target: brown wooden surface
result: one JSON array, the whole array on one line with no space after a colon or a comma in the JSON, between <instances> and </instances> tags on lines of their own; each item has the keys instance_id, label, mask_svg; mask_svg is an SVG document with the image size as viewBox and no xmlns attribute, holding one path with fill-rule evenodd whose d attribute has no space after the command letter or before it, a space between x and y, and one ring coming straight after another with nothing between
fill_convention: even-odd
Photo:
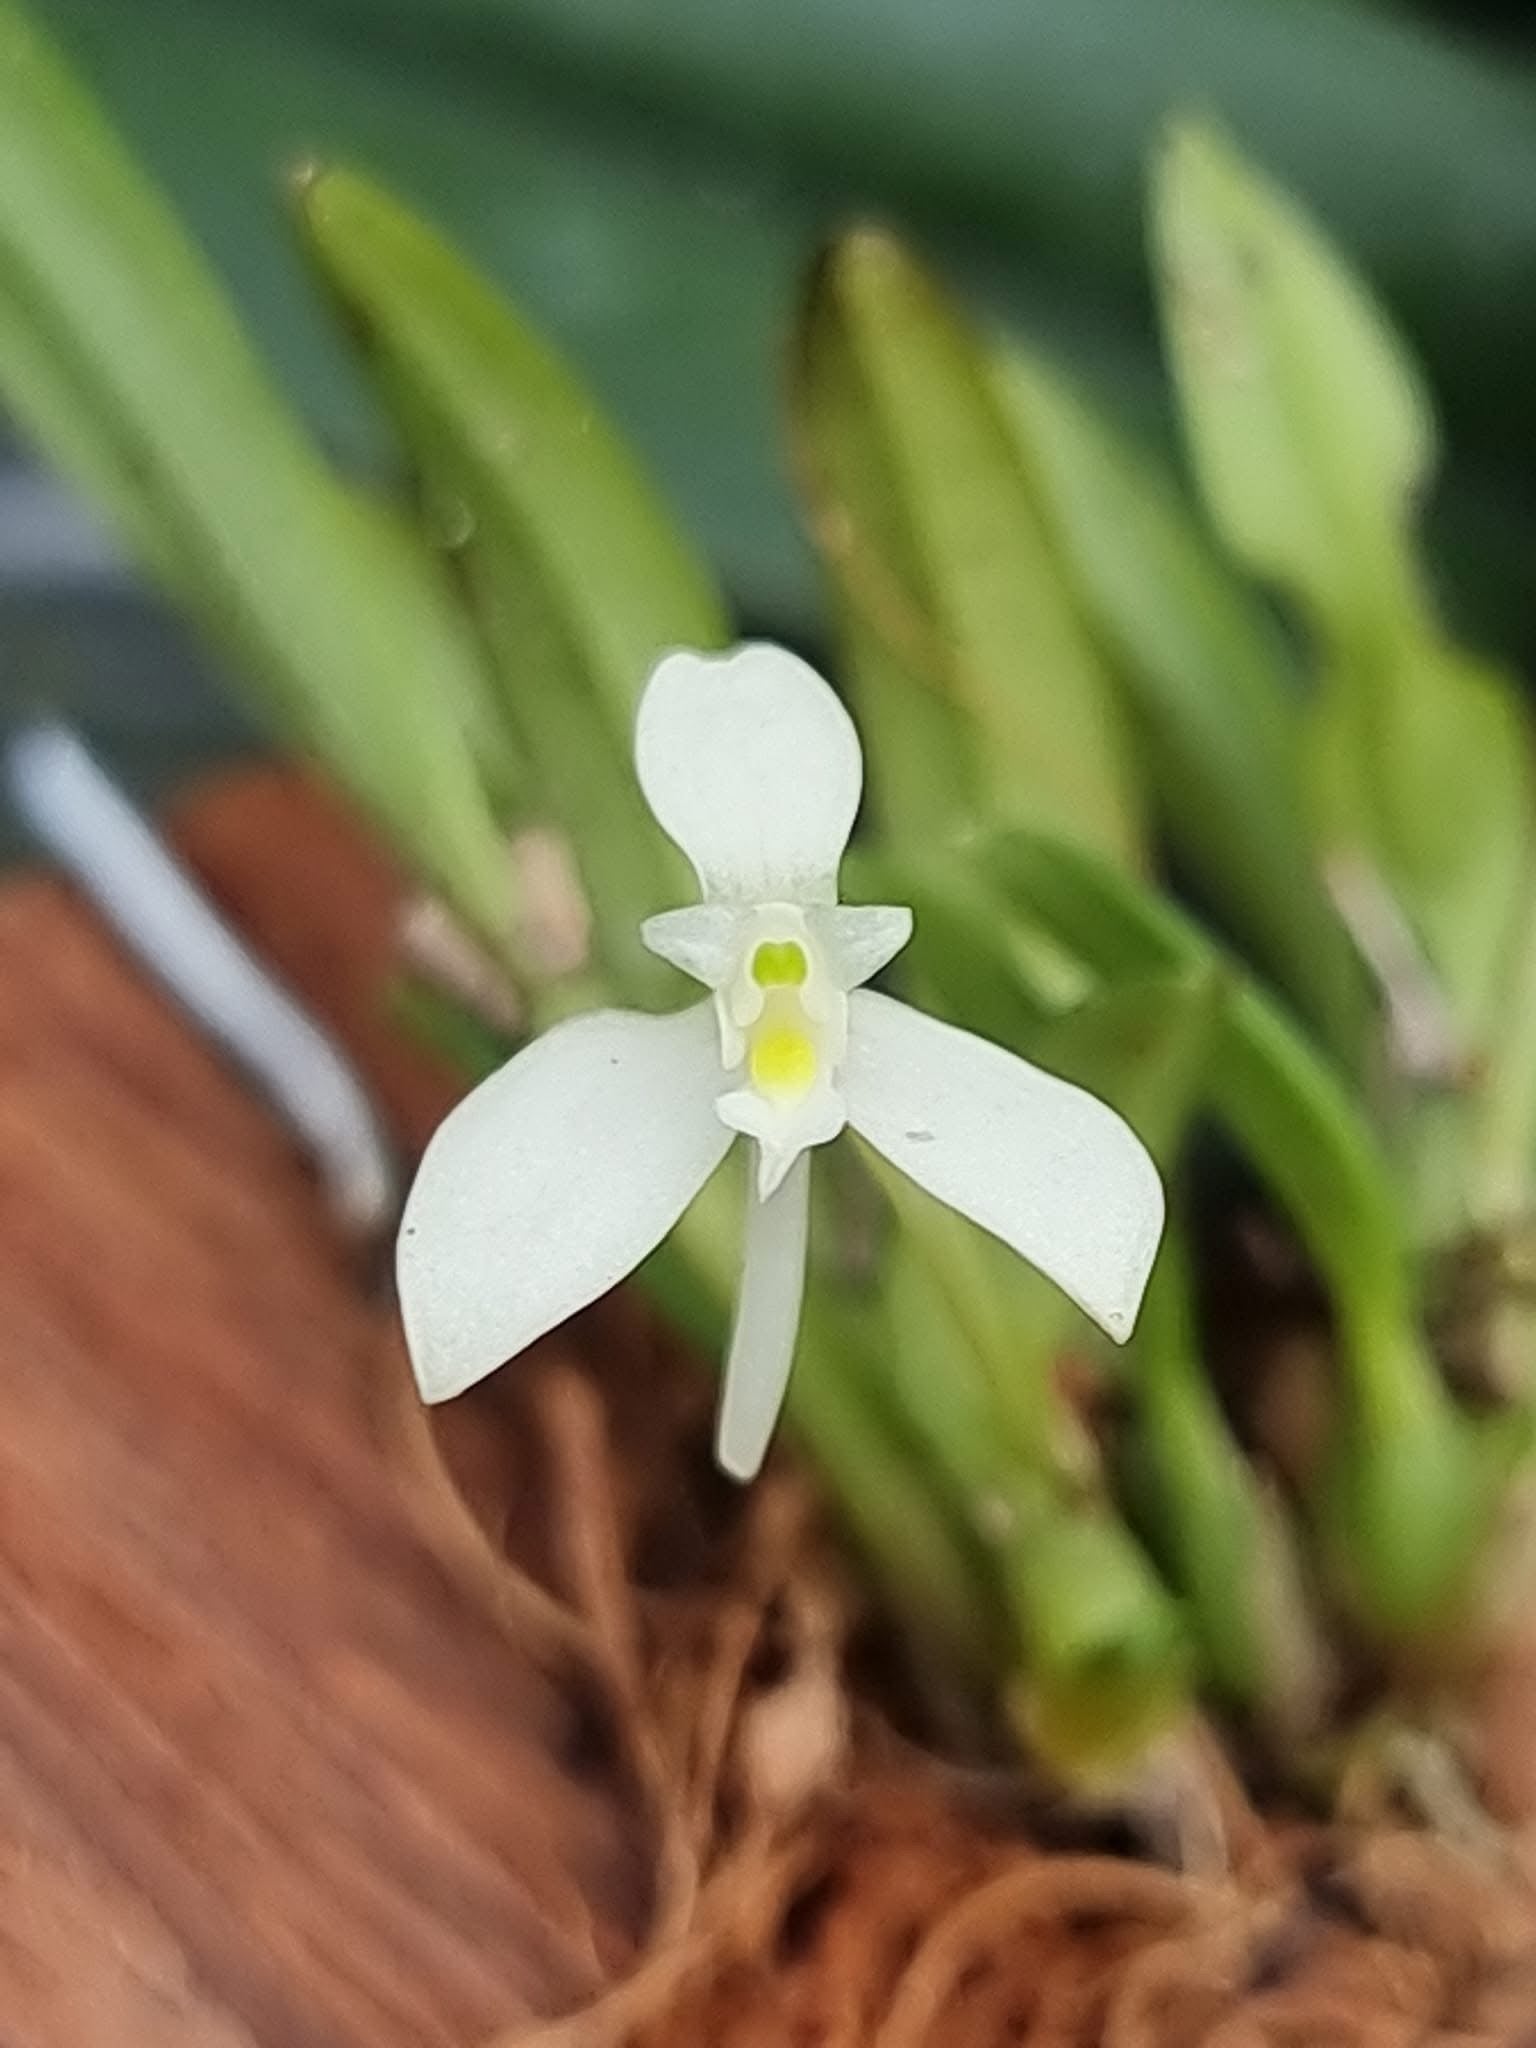
<instances>
[{"instance_id":1,"label":"brown wooden surface","mask_svg":"<svg viewBox=\"0 0 1536 2048\"><path fill-rule=\"evenodd\" d=\"M387 1303L370 1299L304 1168L272 1121L120 956L89 914L55 883L23 878L0 890L0 2045L13 2048L383 2048L476 2042L488 2028L577 2000L619 1950L635 1855L610 1801L567 1785L557 1759L571 1732L568 1706L467 1582L384 1425L403 1369ZM418 1139L446 1099L447 1082L393 1044L373 1015L390 914L391 879L334 810L286 777L258 771L183 814L183 839L226 903L272 947L359 1047L400 1129Z\"/></svg>"}]
</instances>

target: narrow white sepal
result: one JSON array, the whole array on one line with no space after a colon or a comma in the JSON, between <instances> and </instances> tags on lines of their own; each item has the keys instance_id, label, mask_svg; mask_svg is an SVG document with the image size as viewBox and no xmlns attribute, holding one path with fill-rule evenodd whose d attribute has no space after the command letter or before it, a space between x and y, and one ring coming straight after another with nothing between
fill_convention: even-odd
<instances>
[{"instance_id":1,"label":"narrow white sepal","mask_svg":"<svg viewBox=\"0 0 1536 2048\"><path fill-rule=\"evenodd\" d=\"M614 1285L657 1247L720 1161L733 1138L714 1111L720 1069L714 1004L662 1016L613 1011L584 1014L552 1028L475 1089L440 1126L426 1151L405 1208L396 1254L400 1304L412 1363L425 1401L452 1398Z\"/></svg>"},{"instance_id":2,"label":"narrow white sepal","mask_svg":"<svg viewBox=\"0 0 1536 2048\"><path fill-rule=\"evenodd\" d=\"M1113 1109L1086 1091L1036 1068L1000 1047L870 990L849 997L849 1047L841 1081L850 1125L917 1184L998 1237L1049 1277L1118 1343L1131 1334L1160 1239L1166 1206L1157 1168L1137 1136Z\"/></svg>"},{"instance_id":3,"label":"narrow white sepal","mask_svg":"<svg viewBox=\"0 0 1536 2048\"><path fill-rule=\"evenodd\" d=\"M643 793L660 826L693 863L705 897L737 904L834 902L839 864L857 812L862 786L862 752L851 720L832 688L800 658L768 643L748 643L721 657L679 651L663 657L646 686L637 715L636 766Z\"/></svg>"},{"instance_id":4,"label":"narrow white sepal","mask_svg":"<svg viewBox=\"0 0 1536 2048\"><path fill-rule=\"evenodd\" d=\"M774 1194L765 1202L749 1191L743 1266L717 1421L716 1457L726 1474L744 1483L754 1478L762 1465L785 1395L798 1333L805 1280L809 1204L810 1158L802 1153Z\"/></svg>"}]
</instances>

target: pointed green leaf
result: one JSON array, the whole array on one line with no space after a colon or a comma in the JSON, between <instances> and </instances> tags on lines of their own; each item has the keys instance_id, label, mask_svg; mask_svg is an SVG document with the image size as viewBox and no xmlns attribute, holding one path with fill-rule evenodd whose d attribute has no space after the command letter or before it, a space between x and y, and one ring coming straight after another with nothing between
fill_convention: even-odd
<instances>
[{"instance_id":1,"label":"pointed green leaf","mask_svg":"<svg viewBox=\"0 0 1536 2048\"><path fill-rule=\"evenodd\" d=\"M887 824L909 837L955 821L957 807L1049 823L1128 865L1140 858L1139 805L1121 719L1105 669L1066 588L992 389L984 350L937 288L892 238L867 229L847 236L824 256L807 298L791 364L791 422L798 477L845 628L851 682L870 742L872 782Z\"/></svg>"},{"instance_id":2,"label":"pointed green leaf","mask_svg":"<svg viewBox=\"0 0 1536 2048\"><path fill-rule=\"evenodd\" d=\"M1300 693L1272 621L1216 555L1168 478L1048 367L1017 350L998 358L999 390L1053 536L1125 685L1143 760L1167 836L1192 877L1342 1058L1360 1064L1370 1023L1369 991L1354 949L1319 879L1306 820Z\"/></svg>"},{"instance_id":3,"label":"pointed green leaf","mask_svg":"<svg viewBox=\"0 0 1536 2048\"><path fill-rule=\"evenodd\" d=\"M1172 129L1154 171L1152 221L1165 325L1193 463L1215 525L1240 559L1298 603L1322 646L1322 684L1308 734L1308 780L1323 859L1372 867L1403 908L1464 1037L1458 1054L1470 1066L1480 1052L1521 874L1530 861L1533 800L1526 718L1507 683L1447 647L1434 623L1414 548L1411 523L1434 460L1433 416L1415 365L1369 294L1317 227L1218 136L1188 123Z\"/></svg>"},{"instance_id":4,"label":"pointed green leaf","mask_svg":"<svg viewBox=\"0 0 1536 2048\"><path fill-rule=\"evenodd\" d=\"M1307 748L1312 797L1324 858L1345 868L1362 862L1381 877L1410 920L1417 946L1450 1013L1454 1037L1448 1059L1470 1077L1499 1026L1514 931L1532 863L1536 791L1531 768L1532 733L1527 715L1505 676L1428 631L1403 637L1384 653L1342 654L1325 675L1308 723Z\"/></svg>"},{"instance_id":5,"label":"pointed green leaf","mask_svg":"<svg viewBox=\"0 0 1536 2048\"><path fill-rule=\"evenodd\" d=\"M20 420L83 487L98 497L146 564L221 647L283 727L361 799L401 849L485 937L504 945L511 905L504 853L470 746L482 685L478 655L434 564L390 514L344 489L328 471L266 381L215 281L162 203L40 34L0 0L0 389Z\"/></svg>"},{"instance_id":6,"label":"pointed green leaf","mask_svg":"<svg viewBox=\"0 0 1536 2048\"><path fill-rule=\"evenodd\" d=\"M867 1563L883 1599L904 1626L926 1703L944 1713L960 1684L983 1693L994 1684L1002 1630L974 1532L960 1521L946 1475L895 1421L873 1371L859 1373L860 1360L838 1320L813 1303L800 1343L785 1414L831 1492L837 1515Z\"/></svg>"},{"instance_id":7,"label":"pointed green leaf","mask_svg":"<svg viewBox=\"0 0 1536 2048\"><path fill-rule=\"evenodd\" d=\"M1128 1478L1138 1523L1186 1606L1207 1681L1219 1695L1258 1715L1273 1730L1292 1735L1312 1723L1321 1703L1324 1660L1292 1532L1278 1499L1264 1490L1228 1425L1211 1385L1195 1322L1187 1246L1176 1221L1165 1236L1134 1340L1134 1369L1128 1380Z\"/></svg>"},{"instance_id":8,"label":"pointed green leaf","mask_svg":"<svg viewBox=\"0 0 1536 2048\"><path fill-rule=\"evenodd\" d=\"M1406 521L1433 462L1433 425L1419 374L1362 285L1303 213L1209 128L1185 121L1170 127L1153 168L1151 226L1165 328L1194 467L1215 525L1239 559L1298 598L1322 630L1346 638L1362 616L1388 619L1416 601L1416 576L1404 542Z\"/></svg>"},{"instance_id":9,"label":"pointed green leaf","mask_svg":"<svg viewBox=\"0 0 1536 2048\"><path fill-rule=\"evenodd\" d=\"M1467 1419L1453 1404L1426 1345L1408 1226L1388 1162L1352 1099L1286 1015L1235 969L1213 1040L1208 1075L1209 1102L1280 1200L1333 1298L1339 1397L1319 1506L1335 1570L1372 1624L1397 1639L1432 1630L1467 1592L1468 1578L1496 1515L1508 1457L1504 1434ZM1190 967L1210 958L1212 944L1171 904L1078 847L1015 831L998 837L988 852L994 870L1061 940L1109 975Z\"/></svg>"},{"instance_id":10,"label":"pointed green leaf","mask_svg":"<svg viewBox=\"0 0 1536 2048\"><path fill-rule=\"evenodd\" d=\"M1005 1702L1027 1744L1068 1783L1099 1785L1133 1767L1146 1748L1188 1709L1190 1645L1176 1604L1110 1503L1092 1446L1055 1385L1057 1346L1039 1346L1027 1306L998 1286L993 1255L1013 1257L884 1169L880 1181L897 1203L902 1236L887 1264L885 1374L912 1437L961 1506L985 1554L1022 1660ZM1062 1309L1042 1292L1035 1297L1048 1326L1058 1324ZM999 1385L1000 1365L1015 1385Z\"/></svg>"},{"instance_id":11,"label":"pointed green leaf","mask_svg":"<svg viewBox=\"0 0 1536 2048\"><path fill-rule=\"evenodd\" d=\"M638 695L656 658L670 645L719 646L728 632L721 598L671 523L649 481L577 379L465 262L393 198L352 173L332 169L307 178L296 197L307 245L376 373L420 477L432 522L454 561L485 637L502 703L532 763L537 799L568 834L585 879L606 958L625 992L645 996L666 972L638 944L642 917L688 895L686 871L650 821L633 774L632 730Z\"/></svg>"}]
</instances>

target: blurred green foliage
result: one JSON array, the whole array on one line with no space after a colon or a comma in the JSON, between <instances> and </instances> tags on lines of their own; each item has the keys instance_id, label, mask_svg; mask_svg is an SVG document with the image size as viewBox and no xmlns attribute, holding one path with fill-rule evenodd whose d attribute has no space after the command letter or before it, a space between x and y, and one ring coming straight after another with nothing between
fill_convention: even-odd
<instances>
[{"instance_id":1,"label":"blurred green foliage","mask_svg":"<svg viewBox=\"0 0 1536 2048\"><path fill-rule=\"evenodd\" d=\"M1093 246L1100 321L1132 206L1112 157L1088 150L1113 80L1069 60L1085 19L1115 26L1149 93L1170 62L1129 11L961 8L924 50L932 103L892 101L919 14L789 5L766 22L726 5L666 9L637 41L616 6L457 4L435 64L481 49L488 82L521 75L515 136L531 182L492 183L506 138L464 122L439 150L485 149L477 228L494 213L537 277L592 288L610 375L644 307L677 345L666 374L698 382L688 436L657 448L740 591L808 606L759 464L780 341L784 437L825 586L830 637L870 748L870 799L849 874L854 893L915 906L918 930L895 975L936 1009L1082 1081L1123 1109L1166 1164L1174 1219L1128 1364L1107 1360L1073 1308L992 1242L854 1155L820 1177L814 1280L790 1414L908 1633L929 1694L1011 1726L1072 1783L1120 1783L1206 1691L1289 1750L1324 1721L1334 1657L1409 1671L1451 1669L1490 1613L1488 1572L1536 1412L1536 1332L1517 1276L1536 1193L1536 884L1530 726L1509 677L1450 631L1414 520L1438 444L1426 378L1351 260L1216 126L1177 121L1150 163L1151 247L1188 480L1029 344L978 319L885 230L854 229L809 266L810 185L770 177L776 147L936 210L965 203L989 235L1035 218L1033 252L1063 275ZM577 1000L663 996L634 918L685 894L626 774L633 701L658 648L727 636L725 600L636 457L559 354L429 223L367 175L310 160L288 195L299 248L358 366L403 491L345 484L272 386L203 260L43 39L0 0L0 389L36 439L95 495L283 733L325 763L547 1019ZM1309 1261L1327 1306L1304 1333L1317 1427L1285 1456L1220 1387L1189 1216L1191 1136L1214 1122ZM1370 55L1398 113L1449 123L1508 261L1531 225L1506 192L1532 142L1520 80L1492 80L1389 17L1317 9L1302 64ZM503 840L525 825L553 828L570 845L594 914L591 958L562 979L530 954ZM740 1191L719 1180L648 1271L677 1316L713 1343L733 1284ZM678 161L636 186L625 140L580 147L534 80L581 75L605 123L640 103L677 115ZM320 83L302 34L341 57L361 35L409 48L415 11L330 2L279 42L250 14L251 56ZM1397 208L1424 196L1414 261L1377 219L1375 248L1411 303L1435 223L1424 167L1390 160ZM688 103L753 206L751 234L684 169ZM995 39L1024 33L1067 102L1032 131ZM1439 1349L1445 1278L1475 1254L1484 1311L1454 1361ZM1238 98L1248 62L1207 5L1146 13L1200 31ZM1354 134L1353 215L1391 155L1369 117ZM998 59L950 160L934 144L985 54ZM1275 9L1243 0L1244 50L1278 48ZM621 217L634 290L591 255ZM310 117L349 141L357 103L313 99ZM1488 345L1471 279L1457 314L1466 347ZM1273 1332L1254 1322L1243 1362L1262 1378ZM1166 886L1167 853L1220 932ZM1046 145L1071 115L1082 148L1058 162ZM455 1032L467 1067L497 1050Z\"/></svg>"},{"instance_id":2,"label":"blurred green foliage","mask_svg":"<svg viewBox=\"0 0 1536 2048\"><path fill-rule=\"evenodd\" d=\"M1427 357L1460 466L1445 496L1440 572L1451 580L1457 613L1519 646L1536 642L1536 611L1516 567L1536 544L1536 394L1524 367L1536 354L1536 77L1398 10L1315 0L952 0L939 18L928 0L657 0L275 0L36 0L216 260L284 381L348 460L379 458L383 444L306 294L280 225L281 174L311 153L359 162L443 225L572 357L645 453L750 618L785 629L813 618L812 578L783 487L774 405L775 369L809 243L856 212L881 211L916 228L969 290L1079 374L1137 426L1165 426L1141 253L1142 165L1169 111L1191 104L1225 120L1290 188L1319 206L1391 299Z\"/></svg>"}]
</instances>

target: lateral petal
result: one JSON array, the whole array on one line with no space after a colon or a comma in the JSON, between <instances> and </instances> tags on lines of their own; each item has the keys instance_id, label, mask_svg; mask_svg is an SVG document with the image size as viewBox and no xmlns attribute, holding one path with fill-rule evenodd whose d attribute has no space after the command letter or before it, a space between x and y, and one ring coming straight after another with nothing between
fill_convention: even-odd
<instances>
[{"instance_id":1,"label":"lateral petal","mask_svg":"<svg viewBox=\"0 0 1536 2048\"><path fill-rule=\"evenodd\" d=\"M1131 1333L1161 1236L1165 1207L1161 1178L1146 1149L1123 1119L1103 1101L991 1043L873 991L858 990L849 997L849 1043L841 1081L850 1125L917 1184L998 1237L1043 1272L1118 1343Z\"/></svg>"},{"instance_id":2,"label":"lateral petal","mask_svg":"<svg viewBox=\"0 0 1536 2048\"><path fill-rule=\"evenodd\" d=\"M709 1001L667 1016L600 1010L553 1027L476 1088L444 1121L428 1146L405 1206L397 1250L398 1287L408 1346L423 1398L432 1403L455 1396L617 1283L665 1237L724 1155L733 1137L714 1110L721 1074L713 1005Z\"/></svg>"}]
</instances>

